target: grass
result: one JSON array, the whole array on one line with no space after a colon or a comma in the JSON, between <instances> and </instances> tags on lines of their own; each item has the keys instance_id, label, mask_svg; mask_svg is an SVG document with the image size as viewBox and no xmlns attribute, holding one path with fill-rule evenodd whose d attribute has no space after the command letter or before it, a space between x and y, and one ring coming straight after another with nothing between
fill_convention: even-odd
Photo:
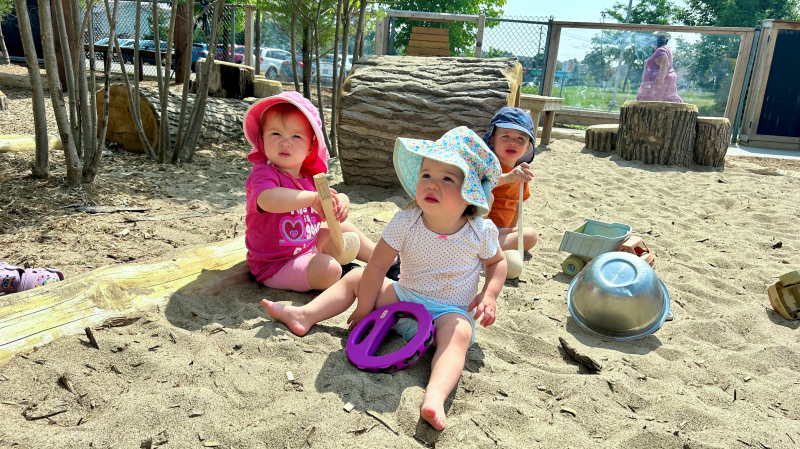
<instances>
[{"instance_id":1,"label":"grass","mask_svg":"<svg viewBox=\"0 0 800 449\"><path fill-rule=\"evenodd\" d=\"M577 108L602 111L609 111L608 105L613 96L613 90L597 87L575 86L565 86L562 93L561 86L557 85L553 88L553 96L560 96L564 98L563 106ZM707 115L702 112L713 110L715 103L715 97L712 93L689 92L679 93L684 102L694 104L698 107L701 115ZM616 98L616 105L611 111L617 112L626 100L635 100L637 94L635 90L625 92L618 90ZM538 94L538 86L522 86L521 92L525 94Z\"/></svg>"}]
</instances>

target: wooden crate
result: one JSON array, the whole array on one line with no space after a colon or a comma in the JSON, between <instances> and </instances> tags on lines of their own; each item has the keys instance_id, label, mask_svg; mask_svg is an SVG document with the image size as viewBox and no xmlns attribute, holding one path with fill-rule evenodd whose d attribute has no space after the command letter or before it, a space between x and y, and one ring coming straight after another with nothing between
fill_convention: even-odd
<instances>
[{"instance_id":1,"label":"wooden crate","mask_svg":"<svg viewBox=\"0 0 800 449\"><path fill-rule=\"evenodd\" d=\"M449 30L445 28L413 27L406 53L407 56L450 56L449 43Z\"/></svg>"}]
</instances>

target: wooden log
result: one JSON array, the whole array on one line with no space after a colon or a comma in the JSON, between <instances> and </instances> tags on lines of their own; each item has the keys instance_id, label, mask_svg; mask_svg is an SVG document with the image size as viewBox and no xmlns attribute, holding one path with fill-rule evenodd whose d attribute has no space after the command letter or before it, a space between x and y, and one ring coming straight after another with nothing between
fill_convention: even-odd
<instances>
[{"instance_id":1,"label":"wooden log","mask_svg":"<svg viewBox=\"0 0 800 449\"><path fill-rule=\"evenodd\" d=\"M207 140L217 142L243 140L242 123L244 113L250 104L240 100L232 99L208 98L199 142ZM112 85L110 90L109 111L109 123L106 140L120 144L125 150L136 153L144 153L140 140L136 132L128 105L128 98L124 86ZM153 146L157 150L157 136L160 119L160 97L156 88L140 87L140 107L145 133ZM179 94L170 91L167 113L171 128L171 147L174 148L177 135L180 114L181 98ZM189 94L187 104L187 118L195 100L195 94ZM98 115L102 113L102 95L98 94Z\"/></svg>"},{"instance_id":2,"label":"wooden log","mask_svg":"<svg viewBox=\"0 0 800 449\"><path fill-rule=\"evenodd\" d=\"M401 137L435 140L451 129L466 125L482 136L486 131L493 115L502 107L518 105L522 75L521 66L516 58L490 58L367 56L354 65L354 71L345 81L339 106L339 119L338 142L344 181L349 184L367 184L385 187L400 185L393 168L392 156L396 138Z\"/></svg>"},{"instance_id":3,"label":"wooden log","mask_svg":"<svg viewBox=\"0 0 800 449\"><path fill-rule=\"evenodd\" d=\"M127 316L166 304L175 292L185 296L215 296L228 287L251 281L250 269L245 259L246 251L243 237L193 249L174 259L146 265L114 265L100 268L84 275L23 292L0 297L0 366L16 354L50 342L60 336L82 333L87 326L99 326L109 319Z\"/></svg>"},{"instance_id":4,"label":"wooden log","mask_svg":"<svg viewBox=\"0 0 800 449\"><path fill-rule=\"evenodd\" d=\"M639 160L647 164L690 166L693 160L698 110L695 105L682 103L635 101L626 101L621 109L617 151L625 160Z\"/></svg>"},{"instance_id":5,"label":"wooden log","mask_svg":"<svg viewBox=\"0 0 800 449\"><path fill-rule=\"evenodd\" d=\"M280 94L282 91L282 84L278 81L272 80L268 80L263 77L257 77L254 81L254 97L259 98L264 98Z\"/></svg>"},{"instance_id":6,"label":"wooden log","mask_svg":"<svg viewBox=\"0 0 800 449\"><path fill-rule=\"evenodd\" d=\"M0 135L0 153L9 152L35 151L36 147L36 136L32 135ZM56 135L48 134L49 149L54 150L59 150L63 149L61 139Z\"/></svg>"},{"instance_id":7,"label":"wooden log","mask_svg":"<svg viewBox=\"0 0 800 449\"><path fill-rule=\"evenodd\" d=\"M213 60L213 66L210 74L208 95L209 97L241 99L253 96L254 82L254 68L226 61ZM196 79L192 86L192 92L196 93L197 87L200 83L202 72L201 70L196 70ZM196 66L201 67L205 62L205 58L202 58L197 61Z\"/></svg>"},{"instance_id":8,"label":"wooden log","mask_svg":"<svg viewBox=\"0 0 800 449\"><path fill-rule=\"evenodd\" d=\"M585 135L585 144L586 148L597 151L606 152L616 150L616 145L618 134L619 124L604 124L602 125L594 125L587 127Z\"/></svg>"},{"instance_id":9,"label":"wooden log","mask_svg":"<svg viewBox=\"0 0 800 449\"><path fill-rule=\"evenodd\" d=\"M696 128L696 141L694 151L694 162L699 165L707 166L720 167L724 166L725 161L725 157L731 137L731 125L728 119L724 117L698 117Z\"/></svg>"}]
</instances>

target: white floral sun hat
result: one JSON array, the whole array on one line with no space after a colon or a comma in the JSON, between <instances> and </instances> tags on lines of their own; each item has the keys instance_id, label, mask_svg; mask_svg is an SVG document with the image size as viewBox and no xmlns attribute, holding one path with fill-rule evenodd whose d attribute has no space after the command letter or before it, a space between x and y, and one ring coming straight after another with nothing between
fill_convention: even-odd
<instances>
[{"instance_id":1,"label":"white floral sun hat","mask_svg":"<svg viewBox=\"0 0 800 449\"><path fill-rule=\"evenodd\" d=\"M473 131L464 126L449 131L436 141L417 139L397 138L393 158L395 169L403 187L411 197L415 197L417 181L421 168L423 158L429 158L458 167L464 172L464 181L461 193L466 202L479 208L478 216L488 214L490 193L501 177L501 167L498 159L481 138Z\"/></svg>"}]
</instances>

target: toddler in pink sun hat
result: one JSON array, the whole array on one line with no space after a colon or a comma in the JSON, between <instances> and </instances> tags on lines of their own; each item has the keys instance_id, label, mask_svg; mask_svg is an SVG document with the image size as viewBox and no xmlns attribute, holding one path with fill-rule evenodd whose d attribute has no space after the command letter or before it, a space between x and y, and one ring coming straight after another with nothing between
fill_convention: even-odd
<instances>
[{"instance_id":1,"label":"toddler in pink sun hat","mask_svg":"<svg viewBox=\"0 0 800 449\"><path fill-rule=\"evenodd\" d=\"M246 231L245 238L249 266L257 281L271 288L299 291L325 290L340 279L343 269L334 258L318 251L331 236L325 224L320 199L314 184L313 175L327 172L327 152L319 115L313 104L296 92L287 92L255 102L245 113L243 127L246 138L253 147L247 158L254 165L246 183ZM361 240L357 259L367 262L375 245L347 220L350 202L347 196L331 190L336 215L343 232L356 232Z\"/></svg>"}]
</instances>

